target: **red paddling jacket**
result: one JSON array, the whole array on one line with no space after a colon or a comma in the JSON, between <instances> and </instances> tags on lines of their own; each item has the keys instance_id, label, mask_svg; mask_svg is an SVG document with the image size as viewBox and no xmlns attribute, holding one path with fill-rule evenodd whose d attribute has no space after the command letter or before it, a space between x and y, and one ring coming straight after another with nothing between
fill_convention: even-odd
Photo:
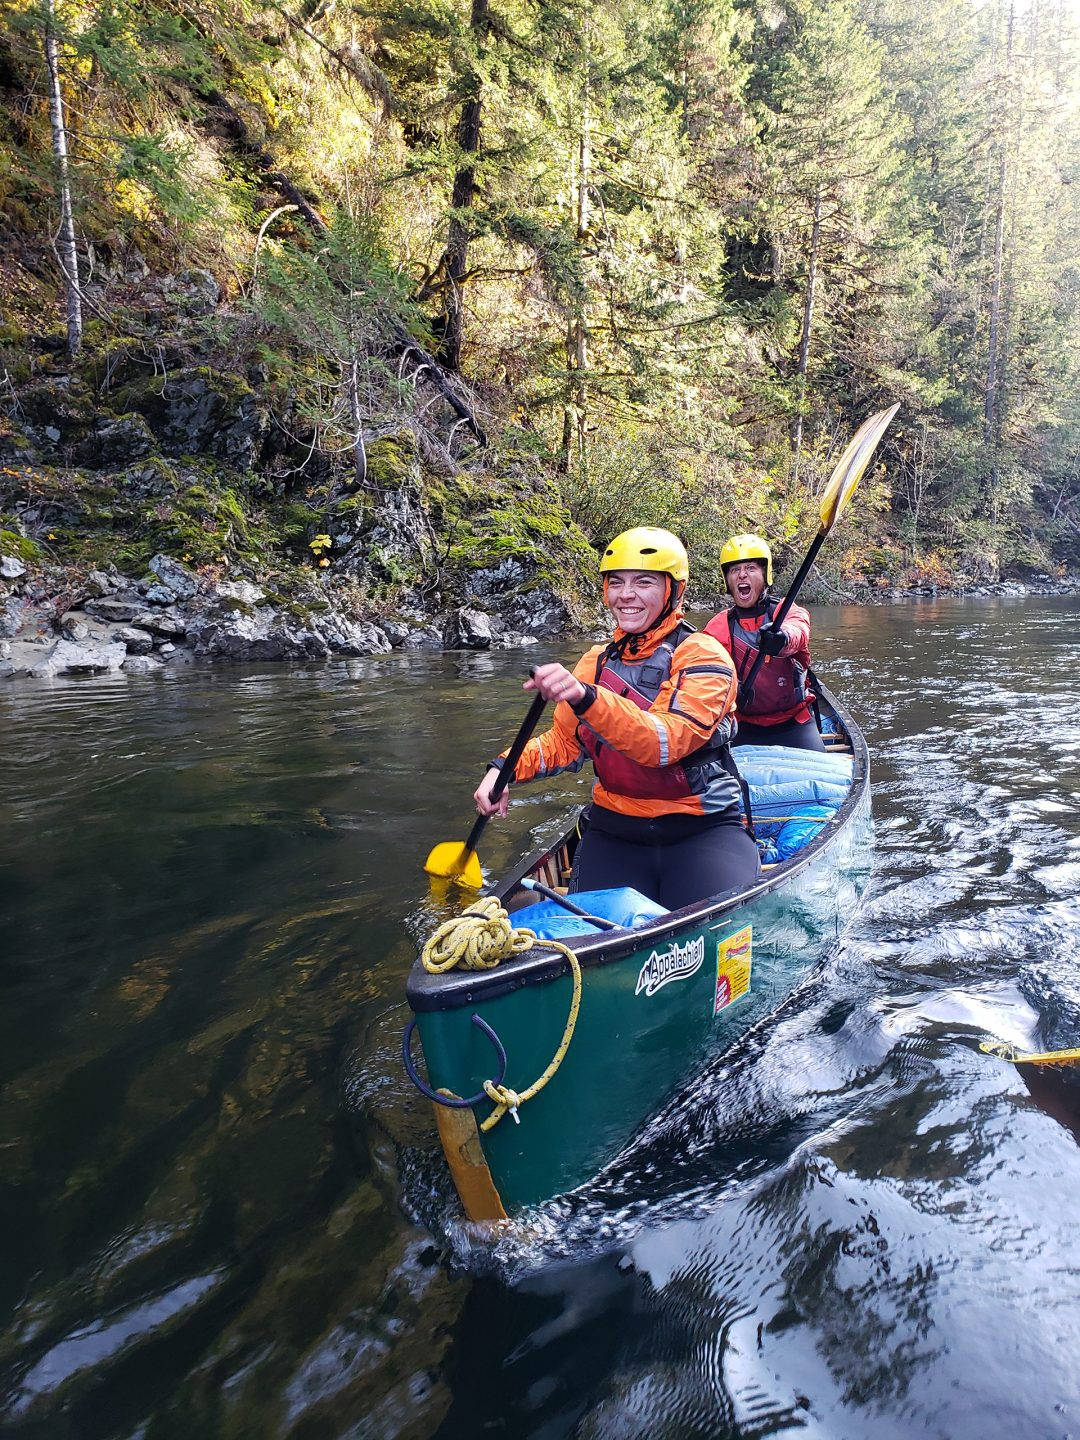
<instances>
[{"instance_id":1,"label":"red paddling jacket","mask_svg":"<svg viewBox=\"0 0 1080 1440\"><path fill-rule=\"evenodd\" d=\"M788 641L778 656L766 658L758 670L749 702L741 698L737 711L737 718L759 726L777 725L793 720L802 723L811 718L810 704L815 697L806 682L810 666L810 617L805 608L792 604L782 625ZM769 596L752 611L741 611L733 606L713 617L704 630L725 645L734 659L740 683L745 680L759 652L758 632L767 619L771 620L782 602Z\"/></svg>"}]
</instances>

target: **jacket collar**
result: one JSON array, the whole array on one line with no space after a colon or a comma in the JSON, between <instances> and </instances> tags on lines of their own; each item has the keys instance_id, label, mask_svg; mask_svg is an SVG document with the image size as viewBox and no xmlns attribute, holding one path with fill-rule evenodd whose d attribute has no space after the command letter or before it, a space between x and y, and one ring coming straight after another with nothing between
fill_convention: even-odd
<instances>
[{"instance_id":1,"label":"jacket collar","mask_svg":"<svg viewBox=\"0 0 1080 1440\"><path fill-rule=\"evenodd\" d=\"M645 658L652 653L663 640L683 622L685 612L678 606L675 610L662 617L653 628L648 631L639 633L628 633L616 626L611 647L616 654L631 659Z\"/></svg>"},{"instance_id":2,"label":"jacket collar","mask_svg":"<svg viewBox=\"0 0 1080 1440\"><path fill-rule=\"evenodd\" d=\"M768 587L763 591L759 600L754 606L743 608L733 603L730 610L738 620L753 618L767 615L771 598Z\"/></svg>"}]
</instances>

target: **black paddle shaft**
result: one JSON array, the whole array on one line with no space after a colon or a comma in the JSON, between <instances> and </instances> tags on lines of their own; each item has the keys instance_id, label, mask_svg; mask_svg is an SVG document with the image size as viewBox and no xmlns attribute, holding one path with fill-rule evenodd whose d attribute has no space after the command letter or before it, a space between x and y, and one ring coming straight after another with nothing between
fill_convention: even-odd
<instances>
[{"instance_id":1,"label":"black paddle shaft","mask_svg":"<svg viewBox=\"0 0 1080 1440\"><path fill-rule=\"evenodd\" d=\"M612 930L620 928L615 922L605 917L600 917L592 914L557 891L534 879L530 878L526 888L537 892L571 913L592 923L602 930Z\"/></svg>"},{"instance_id":2,"label":"black paddle shaft","mask_svg":"<svg viewBox=\"0 0 1080 1440\"><path fill-rule=\"evenodd\" d=\"M528 712L506 756L500 773L490 792L490 800L494 804L513 778L517 764L525 747L534 731L547 702L539 692L533 700ZM464 856L474 853L489 816L479 814L465 842Z\"/></svg>"},{"instance_id":3,"label":"black paddle shaft","mask_svg":"<svg viewBox=\"0 0 1080 1440\"><path fill-rule=\"evenodd\" d=\"M784 621L803 584L821 546L829 533L827 529L822 527L812 542L804 559L771 623L773 630L781 629ZM764 651L759 650L745 678L740 684L739 690L748 697L752 696L754 680L766 657Z\"/></svg>"}]
</instances>

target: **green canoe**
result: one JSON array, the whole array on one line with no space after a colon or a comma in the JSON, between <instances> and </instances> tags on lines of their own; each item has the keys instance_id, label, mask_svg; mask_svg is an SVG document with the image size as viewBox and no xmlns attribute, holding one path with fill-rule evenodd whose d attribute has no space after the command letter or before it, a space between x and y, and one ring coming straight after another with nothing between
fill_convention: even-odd
<instances>
[{"instance_id":1,"label":"green canoe","mask_svg":"<svg viewBox=\"0 0 1080 1440\"><path fill-rule=\"evenodd\" d=\"M870 867L871 826L867 747L863 736L843 707L823 688L820 709L836 729L826 743L852 759L848 796L810 842L790 858L766 868L758 884L655 918L643 926L566 938L581 964L582 998L576 1029L561 1065L548 1084L520 1109L519 1124L508 1115L483 1135L476 1127L494 1108L483 1092L484 1081L497 1078L497 1043L506 1054L505 1084L521 1091L545 1070L562 1037L573 987L564 956L537 947L490 970L457 970L434 976L415 963L406 987L432 1088L479 1101L469 1108L434 1105L440 1136L466 1212L473 1219L492 1219L569 1191L596 1175L692 1073L776 1007L835 944L863 889ZM510 911L535 899L520 888L523 877L539 878L556 889L567 878L577 832L571 829L554 845L529 857L492 892Z\"/></svg>"}]
</instances>

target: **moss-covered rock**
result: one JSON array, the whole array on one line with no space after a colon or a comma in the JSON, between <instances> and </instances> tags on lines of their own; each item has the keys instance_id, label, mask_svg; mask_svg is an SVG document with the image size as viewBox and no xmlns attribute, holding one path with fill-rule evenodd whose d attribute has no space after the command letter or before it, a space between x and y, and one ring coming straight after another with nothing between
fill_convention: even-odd
<instances>
[{"instance_id":1,"label":"moss-covered rock","mask_svg":"<svg viewBox=\"0 0 1080 1440\"><path fill-rule=\"evenodd\" d=\"M75 375L43 376L19 388L17 409L32 428L33 436L38 444L53 447L70 444L83 438L92 430L97 416L97 409L94 398L86 385Z\"/></svg>"},{"instance_id":2,"label":"moss-covered rock","mask_svg":"<svg viewBox=\"0 0 1080 1440\"><path fill-rule=\"evenodd\" d=\"M10 556L22 561L32 561L37 559L42 555L41 547L32 540L15 530L0 528L0 556Z\"/></svg>"},{"instance_id":3,"label":"moss-covered rock","mask_svg":"<svg viewBox=\"0 0 1080 1440\"><path fill-rule=\"evenodd\" d=\"M40 459L40 454L23 428L9 417L0 416L0 468L5 470L30 464Z\"/></svg>"},{"instance_id":4,"label":"moss-covered rock","mask_svg":"<svg viewBox=\"0 0 1080 1440\"><path fill-rule=\"evenodd\" d=\"M137 462L126 466L115 475L115 482L120 492L135 502L161 499L172 495L183 489L186 481L177 462L154 454L141 457Z\"/></svg>"},{"instance_id":5,"label":"moss-covered rock","mask_svg":"<svg viewBox=\"0 0 1080 1440\"><path fill-rule=\"evenodd\" d=\"M537 607L545 610L544 631L551 629L549 596L560 595L564 598L566 623L590 624L595 617L596 555L575 523L556 489L532 477L471 476L437 481L431 486L432 512L440 529L452 536L447 555L451 583L461 596L502 607L514 592L536 592ZM527 607L514 617L518 628L529 629Z\"/></svg>"},{"instance_id":6,"label":"moss-covered rock","mask_svg":"<svg viewBox=\"0 0 1080 1440\"><path fill-rule=\"evenodd\" d=\"M165 373L175 373L191 360L178 339L166 333L156 333L152 336L132 335L117 335L113 329L97 334L89 324L84 332L83 347L75 364L75 373L99 398L101 405L115 409L114 398L127 384Z\"/></svg>"},{"instance_id":7,"label":"moss-covered rock","mask_svg":"<svg viewBox=\"0 0 1080 1440\"><path fill-rule=\"evenodd\" d=\"M470 604L492 615L505 635L515 593L524 596L515 631L590 618L595 559L537 460L516 456L495 473L426 465L412 430L404 427L369 443L366 483L357 487L351 459L301 443L311 406L297 398L295 370L275 378L272 357L232 344L227 365L193 364L193 358L224 354L219 336L190 315L182 322L160 311L160 346L151 333L122 339L89 322L83 352L69 375L51 373L55 359L33 361L50 372L18 385L8 419L0 422L0 522L65 567L112 566L125 573L139 574L157 551L194 565L237 568L310 613L327 581L349 589L348 614L360 615L402 607L435 615ZM330 537L313 553L312 540ZM150 310L137 323L153 324Z\"/></svg>"},{"instance_id":8,"label":"moss-covered rock","mask_svg":"<svg viewBox=\"0 0 1080 1440\"><path fill-rule=\"evenodd\" d=\"M149 555L160 550L185 559L185 563L199 564L225 560L265 562L277 538L259 513L249 510L236 478L207 461L185 464L182 485L169 497L141 505L134 529L139 540L149 547Z\"/></svg>"},{"instance_id":9,"label":"moss-covered rock","mask_svg":"<svg viewBox=\"0 0 1080 1440\"><path fill-rule=\"evenodd\" d=\"M398 488L416 475L416 443L411 431L402 431L396 435L381 437L367 445L367 477L368 483L381 489Z\"/></svg>"},{"instance_id":10,"label":"moss-covered rock","mask_svg":"<svg viewBox=\"0 0 1080 1440\"><path fill-rule=\"evenodd\" d=\"M94 469L105 469L146 456L157 449L155 437L144 417L136 411L117 416L105 415L98 419L91 433L81 440L73 452L78 463Z\"/></svg>"},{"instance_id":11,"label":"moss-covered rock","mask_svg":"<svg viewBox=\"0 0 1080 1440\"><path fill-rule=\"evenodd\" d=\"M268 425L267 412L249 382L242 375L202 365L183 368L174 374L143 376L124 385L113 400L114 408L141 413L158 439L165 453L173 455L210 454L239 472L253 469Z\"/></svg>"}]
</instances>

